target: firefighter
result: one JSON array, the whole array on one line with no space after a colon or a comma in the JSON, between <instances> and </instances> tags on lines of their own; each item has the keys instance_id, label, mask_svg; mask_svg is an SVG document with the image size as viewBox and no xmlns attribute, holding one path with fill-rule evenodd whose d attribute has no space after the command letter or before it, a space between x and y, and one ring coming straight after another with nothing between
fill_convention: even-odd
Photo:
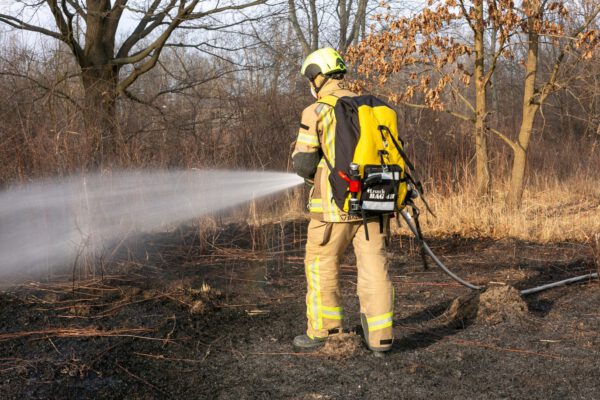
<instances>
[{"instance_id":1,"label":"firefighter","mask_svg":"<svg viewBox=\"0 0 600 400\"><path fill-rule=\"evenodd\" d=\"M323 155L330 151L335 133L336 117L332 106L318 102L325 96L357 96L352 92L339 86L347 70L346 64L340 55L332 48L322 48L310 54L302 64L301 74L309 80L311 93L317 100L302 112L300 127L292 158L295 171L311 186L309 205L310 218L304 263L307 282L306 308L307 322L306 333L295 337L293 341L294 348L299 351L316 349L323 345L328 336L342 331L343 312L339 281L339 263L347 247L352 243L355 251L358 272L357 291L360 303L360 317L367 346L378 356L391 349L393 339L392 326L394 295L393 287L388 274L388 262L386 257L387 235L389 231L389 221L387 217L381 230L381 221L377 219L363 221L342 211L332 199L332 189L328 179L331 172ZM368 240L365 234L365 226L368 231Z\"/></svg>"}]
</instances>

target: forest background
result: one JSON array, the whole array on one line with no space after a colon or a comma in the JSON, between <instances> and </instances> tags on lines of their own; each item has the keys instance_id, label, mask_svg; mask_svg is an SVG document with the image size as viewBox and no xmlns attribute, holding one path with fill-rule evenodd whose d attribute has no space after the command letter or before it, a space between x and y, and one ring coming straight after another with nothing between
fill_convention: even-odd
<instances>
[{"instance_id":1,"label":"forest background","mask_svg":"<svg viewBox=\"0 0 600 400\"><path fill-rule=\"evenodd\" d=\"M590 240L600 229L599 143L600 139L600 87L599 6L595 0L544 1L532 0L516 2L493 0L427 2L354 0L218 1L180 0L135 1L131 0L16 0L0 4L0 185L5 188L39 179L97 170L219 168L266 170L290 170L290 155L297 132L301 110L313 101L306 81L298 74L303 57L316 48L332 45L349 58L349 85L357 90L371 92L390 102L398 111L400 133L420 174L437 218L426 218L426 234L500 238L510 236L533 241ZM305 193L298 189L282 201L261 207L277 219L297 216L305 210Z\"/></svg>"}]
</instances>

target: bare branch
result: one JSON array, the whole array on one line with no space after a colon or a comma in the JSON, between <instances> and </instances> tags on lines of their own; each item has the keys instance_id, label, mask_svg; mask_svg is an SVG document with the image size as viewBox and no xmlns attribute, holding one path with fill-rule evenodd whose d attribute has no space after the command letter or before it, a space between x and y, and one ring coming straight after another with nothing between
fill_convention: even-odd
<instances>
[{"instance_id":1,"label":"bare branch","mask_svg":"<svg viewBox=\"0 0 600 400\"><path fill-rule=\"evenodd\" d=\"M470 17L470 15L465 6L463 0L459 0L460 7L467 22L469 26L473 32L476 32L476 28L472 21ZM483 0L478 0L481 1Z\"/></svg>"},{"instance_id":2,"label":"bare branch","mask_svg":"<svg viewBox=\"0 0 600 400\"><path fill-rule=\"evenodd\" d=\"M144 49L131 56L112 60L112 64L117 65L121 65L132 64L140 62L154 53L154 54L149 62L153 65L157 62L154 60L154 55L159 54L162 47L166 42L174 30L184 21L185 17L189 15L197 4L199 0L194 0L185 8L185 2L180 2L177 14L173 19L164 32L152 43ZM145 69L145 67L140 67L140 69Z\"/></svg>"},{"instance_id":3,"label":"bare branch","mask_svg":"<svg viewBox=\"0 0 600 400\"><path fill-rule=\"evenodd\" d=\"M37 26L29 24L20 19L4 14L0 14L0 22L4 23L14 28L27 31L39 33L59 40L64 41L65 39L61 33L56 32Z\"/></svg>"},{"instance_id":4,"label":"bare branch","mask_svg":"<svg viewBox=\"0 0 600 400\"><path fill-rule=\"evenodd\" d=\"M107 34L112 38L114 38L122 15L128 0L116 0L114 5L112 9L109 14L108 23L108 30Z\"/></svg>"},{"instance_id":5,"label":"bare branch","mask_svg":"<svg viewBox=\"0 0 600 400\"><path fill-rule=\"evenodd\" d=\"M483 79L483 85L486 86L489 82L493 75L497 66L497 65L499 58L504 50L504 45L506 40L507 39L503 36L499 46L499 48L494 54L491 61L489 63L488 70Z\"/></svg>"},{"instance_id":6,"label":"bare branch","mask_svg":"<svg viewBox=\"0 0 600 400\"><path fill-rule=\"evenodd\" d=\"M250 2L233 6L217 7L207 11L195 13L191 13L186 19L190 20L191 19L198 19L203 18L210 15L221 13L226 11L230 11L241 10L250 7L258 5L265 4L267 0L255 0Z\"/></svg>"},{"instance_id":7,"label":"bare branch","mask_svg":"<svg viewBox=\"0 0 600 400\"><path fill-rule=\"evenodd\" d=\"M570 40L564 47L554 63L551 74L548 80L538 92L539 96L538 104L542 105L550 93L555 89L559 71L562 63L567 53L573 49L575 42ZM598 5L581 26L569 36L576 37L586 29L596 18L600 13L600 5Z\"/></svg>"},{"instance_id":8,"label":"bare branch","mask_svg":"<svg viewBox=\"0 0 600 400\"><path fill-rule=\"evenodd\" d=\"M352 29L346 41L346 46L358 40L359 35L361 26L364 22L366 18L366 13L368 2L368 0L359 0L357 9Z\"/></svg>"},{"instance_id":9,"label":"bare branch","mask_svg":"<svg viewBox=\"0 0 600 400\"><path fill-rule=\"evenodd\" d=\"M475 119L473 118L460 113L455 112L451 110L443 110L444 112L457 118L461 119L465 121L474 123ZM398 103L401 104L411 108L422 109L431 109L431 107L427 105L423 104L418 104L403 101Z\"/></svg>"},{"instance_id":10,"label":"bare branch","mask_svg":"<svg viewBox=\"0 0 600 400\"><path fill-rule=\"evenodd\" d=\"M83 59L83 51L80 45L76 40L73 33L72 24L73 15L67 12L68 21L65 20L56 0L47 0L47 3L54 18L56 24L62 35L61 40L69 46L80 64ZM64 10L66 6L63 1Z\"/></svg>"},{"instance_id":11,"label":"bare branch","mask_svg":"<svg viewBox=\"0 0 600 400\"><path fill-rule=\"evenodd\" d=\"M311 47L308 42L305 36L299 23L296 10L296 6L294 0L288 0L288 4L289 10L290 20L295 32L298 39L299 40L305 55L309 54L311 50Z\"/></svg>"},{"instance_id":12,"label":"bare branch","mask_svg":"<svg viewBox=\"0 0 600 400\"><path fill-rule=\"evenodd\" d=\"M487 129L496 135L501 139L514 150L518 145L513 141L501 132L496 129L488 127L486 127Z\"/></svg>"},{"instance_id":13,"label":"bare branch","mask_svg":"<svg viewBox=\"0 0 600 400\"><path fill-rule=\"evenodd\" d=\"M88 17L87 16L87 14L84 10L83 7L79 2L78 0L66 0L67 3L74 8L77 14L84 18Z\"/></svg>"},{"instance_id":14,"label":"bare branch","mask_svg":"<svg viewBox=\"0 0 600 400\"><path fill-rule=\"evenodd\" d=\"M476 113L476 110L472 103L458 90L453 86L452 85L453 91L461 100L473 113Z\"/></svg>"},{"instance_id":15,"label":"bare branch","mask_svg":"<svg viewBox=\"0 0 600 400\"><path fill-rule=\"evenodd\" d=\"M144 38L160 25L162 24L165 18L171 10L175 7L177 0L171 0L160 13L155 14L162 1L160 0L154 0L143 17L129 37L125 41L117 53L116 59L124 58L128 56L131 50L138 42Z\"/></svg>"},{"instance_id":16,"label":"bare branch","mask_svg":"<svg viewBox=\"0 0 600 400\"><path fill-rule=\"evenodd\" d=\"M158 26L163 23L164 19L175 6L176 0L171 0L167 7L159 14L153 15L158 7L159 0L155 0L146 16L140 22L132 34L126 41L121 48L112 63L116 65L134 64L140 62L164 46L166 42L176 28L180 27L183 22L202 18L214 14L232 10L238 10L260 4L264 4L267 0L257 0L240 5L234 6L217 7L207 11L194 13L193 11L199 2L199 0L194 0L186 7L184 1L180 2L177 14L171 21L164 32L151 44L133 55L129 56L128 54L131 48L141 39L149 34ZM148 26L149 21L154 21ZM151 64L156 64L151 60Z\"/></svg>"},{"instance_id":17,"label":"bare branch","mask_svg":"<svg viewBox=\"0 0 600 400\"><path fill-rule=\"evenodd\" d=\"M49 85L32 77L30 74L25 73L21 73L6 71L0 71L0 76L8 76L27 80L31 82L46 92L46 94L52 94L67 101L78 109L81 109L79 103L69 95L60 90L55 87L63 82L67 80L78 76L78 74L72 74L66 75L57 81L51 83L53 85Z\"/></svg>"}]
</instances>

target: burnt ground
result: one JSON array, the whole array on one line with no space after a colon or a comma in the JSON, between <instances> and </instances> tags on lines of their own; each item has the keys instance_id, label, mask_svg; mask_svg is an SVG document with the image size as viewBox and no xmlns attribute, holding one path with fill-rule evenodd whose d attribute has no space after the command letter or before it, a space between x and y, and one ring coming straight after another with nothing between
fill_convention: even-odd
<instances>
[{"instance_id":1,"label":"burnt ground","mask_svg":"<svg viewBox=\"0 0 600 400\"><path fill-rule=\"evenodd\" d=\"M395 344L388 357L378 359L362 348L350 354L294 354L290 341L305 329L302 248L305 221L282 225L274 224L256 230L235 224L207 234L184 228L172 233L151 235L118 246L112 259L94 267L76 266L74 284L72 272L5 286L0 294L0 399L21 398L238 399L485 399L508 398L547 399L600 399L600 292L597 280L526 296L526 315L490 325L477 320L451 320L445 312L455 298L468 293L432 266L425 271L412 241L406 238L395 238L391 250L391 273L396 289ZM535 244L512 240L466 239L457 237L429 241L432 248L461 276L476 283L499 282L525 288L595 270L591 251L582 243ZM352 329L359 324L352 252L348 251L342 265L342 286L345 298L346 327Z\"/></svg>"}]
</instances>

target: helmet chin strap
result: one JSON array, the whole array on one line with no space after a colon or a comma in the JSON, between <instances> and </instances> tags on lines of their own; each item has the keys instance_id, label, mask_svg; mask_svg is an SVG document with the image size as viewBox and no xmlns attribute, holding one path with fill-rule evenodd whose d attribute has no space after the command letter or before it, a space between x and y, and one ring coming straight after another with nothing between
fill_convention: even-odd
<instances>
[{"instance_id":1,"label":"helmet chin strap","mask_svg":"<svg viewBox=\"0 0 600 400\"><path fill-rule=\"evenodd\" d=\"M316 99L318 96L318 94L320 91L330 79L330 78L324 75L324 79L321 85L317 87L316 83L315 82L316 79L311 80L311 93Z\"/></svg>"}]
</instances>

